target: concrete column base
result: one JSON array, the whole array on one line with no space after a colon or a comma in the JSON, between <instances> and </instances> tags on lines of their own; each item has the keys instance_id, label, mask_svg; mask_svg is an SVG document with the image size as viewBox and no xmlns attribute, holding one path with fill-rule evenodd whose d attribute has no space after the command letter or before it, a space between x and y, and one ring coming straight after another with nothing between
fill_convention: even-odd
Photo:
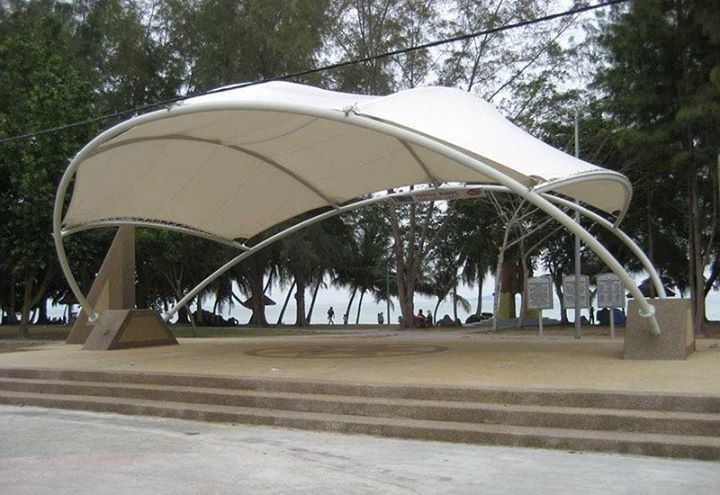
<instances>
[{"instance_id":1,"label":"concrete column base","mask_svg":"<svg viewBox=\"0 0 720 495\"><path fill-rule=\"evenodd\" d=\"M120 226L87 297L88 301L98 313L102 313L106 310L112 309L135 308L135 231L133 226ZM66 344L84 344L93 329L94 324L89 322L87 313L82 309L68 337Z\"/></svg>"},{"instance_id":2,"label":"concrete column base","mask_svg":"<svg viewBox=\"0 0 720 495\"><path fill-rule=\"evenodd\" d=\"M83 350L107 350L132 348L163 345L177 345L178 343L163 320L158 315L155 311L146 309L122 309L118 310L107 310L100 315L84 344Z\"/></svg>"},{"instance_id":3,"label":"concrete column base","mask_svg":"<svg viewBox=\"0 0 720 495\"><path fill-rule=\"evenodd\" d=\"M683 360L695 351L691 302L687 299L654 299L649 302L656 308L656 317L662 332L658 337L650 334L649 320L640 316L638 312L639 306L635 300L630 300L628 306L628 315L624 343L624 359L647 360Z\"/></svg>"}]
</instances>

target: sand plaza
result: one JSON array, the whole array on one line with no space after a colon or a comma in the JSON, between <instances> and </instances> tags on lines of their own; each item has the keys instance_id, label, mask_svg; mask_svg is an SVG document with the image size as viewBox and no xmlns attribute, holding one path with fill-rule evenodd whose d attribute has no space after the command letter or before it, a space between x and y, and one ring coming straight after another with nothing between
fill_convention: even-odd
<instances>
[{"instance_id":1,"label":"sand plaza","mask_svg":"<svg viewBox=\"0 0 720 495\"><path fill-rule=\"evenodd\" d=\"M299 336L288 335L238 338L180 338L180 346L162 346L110 351L82 351L81 346L53 343L29 347L22 352L0 353L0 367L18 367L242 376L380 383L486 387L589 389L658 392L720 394L720 384L715 378L720 372L720 338L698 339L696 352L683 361L642 361L622 359L623 340L621 330L613 341L607 329L599 327L587 331L584 339L574 340L571 328L546 330L546 338L540 340L532 330L503 332L496 334L470 329L446 331L401 330L389 328L385 330L337 330Z\"/></svg>"}]
</instances>

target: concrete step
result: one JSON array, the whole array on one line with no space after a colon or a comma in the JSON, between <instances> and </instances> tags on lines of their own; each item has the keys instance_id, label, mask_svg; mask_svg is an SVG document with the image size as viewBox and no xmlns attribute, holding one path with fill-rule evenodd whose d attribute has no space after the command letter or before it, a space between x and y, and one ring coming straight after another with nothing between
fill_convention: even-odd
<instances>
[{"instance_id":1,"label":"concrete step","mask_svg":"<svg viewBox=\"0 0 720 495\"><path fill-rule=\"evenodd\" d=\"M109 397L254 408L364 416L489 424L653 433L720 436L720 414L636 410L624 410L468 402L346 396L194 387L96 382L82 381L35 379L0 378L0 390L19 392L82 396Z\"/></svg>"},{"instance_id":2,"label":"concrete step","mask_svg":"<svg viewBox=\"0 0 720 495\"><path fill-rule=\"evenodd\" d=\"M433 386L356 383L344 383L329 381L276 378L267 378L185 375L124 371L104 371L10 368L0 368L0 377L82 381L210 388L324 395L443 401L452 401L545 406L667 411L720 414L720 395L586 390L513 389Z\"/></svg>"},{"instance_id":3,"label":"concrete step","mask_svg":"<svg viewBox=\"0 0 720 495\"><path fill-rule=\"evenodd\" d=\"M281 427L440 441L606 452L710 460L720 460L720 439L713 437L601 431L434 421L399 418L386 418L266 409L216 405L194 404L123 398L46 394L0 391L0 404L21 405L177 418L193 420L277 426Z\"/></svg>"}]
</instances>

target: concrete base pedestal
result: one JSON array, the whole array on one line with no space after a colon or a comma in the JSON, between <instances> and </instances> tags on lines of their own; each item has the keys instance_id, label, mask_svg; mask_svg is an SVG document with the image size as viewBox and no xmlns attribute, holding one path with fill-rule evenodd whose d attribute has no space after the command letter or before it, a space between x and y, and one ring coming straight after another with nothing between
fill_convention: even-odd
<instances>
[{"instance_id":1,"label":"concrete base pedestal","mask_svg":"<svg viewBox=\"0 0 720 495\"><path fill-rule=\"evenodd\" d=\"M691 304L689 299L655 299L650 301L656 310L656 317L662 332L659 336L650 335L649 320L638 315L638 304L633 300L629 300L628 315L624 344L624 359L647 360L683 360L695 351L695 345Z\"/></svg>"},{"instance_id":2,"label":"concrete base pedestal","mask_svg":"<svg viewBox=\"0 0 720 495\"><path fill-rule=\"evenodd\" d=\"M90 303L99 314L111 309L135 308L135 232L133 226L120 226L96 278L87 297ZM65 343L72 344L84 344L95 326L88 321L88 316L83 309L79 315Z\"/></svg>"},{"instance_id":3,"label":"concrete base pedestal","mask_svg":"<svg viewBox=\"0 0 720 495\"><path fill-rule=\"evenodd\" d=\"M133 309L122 309L120 310L106 310L101 314L84 344L83 350L107 350L132 348L163 345L177 345L178 343L163 320L153 310Z\"/></svg>"}]
</instances>

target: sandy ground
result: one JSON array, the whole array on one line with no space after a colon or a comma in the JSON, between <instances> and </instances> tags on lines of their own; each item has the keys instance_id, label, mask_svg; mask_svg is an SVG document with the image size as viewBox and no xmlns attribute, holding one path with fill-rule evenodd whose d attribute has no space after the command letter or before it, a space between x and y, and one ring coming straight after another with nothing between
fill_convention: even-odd
<instances>
[{"instance_id":1,"label":"sandy ground","mask_svg":"<svg viewBox=\"0 0 720 495\"><path fill-rule=\"evenodd\" d=\"M678 392L720 394L720 339L701 339L697 341L697 352L684 361L631 361L622 359L623 338L610 339L605 335L586 336L579 341L558 330L562 335L550 334L541 340L530 332L490 335L469 329L448 331L401 331L388 329L332 335L196 339L180 339L182 345L111 351L82 351L79 346L51 343L25 348L22 352L0 353L0 367L27 367L146 371L194 374L255 376L349 381L358 382L434 384L526 388L557 388Z\"/></svg>"}]
</instances>

